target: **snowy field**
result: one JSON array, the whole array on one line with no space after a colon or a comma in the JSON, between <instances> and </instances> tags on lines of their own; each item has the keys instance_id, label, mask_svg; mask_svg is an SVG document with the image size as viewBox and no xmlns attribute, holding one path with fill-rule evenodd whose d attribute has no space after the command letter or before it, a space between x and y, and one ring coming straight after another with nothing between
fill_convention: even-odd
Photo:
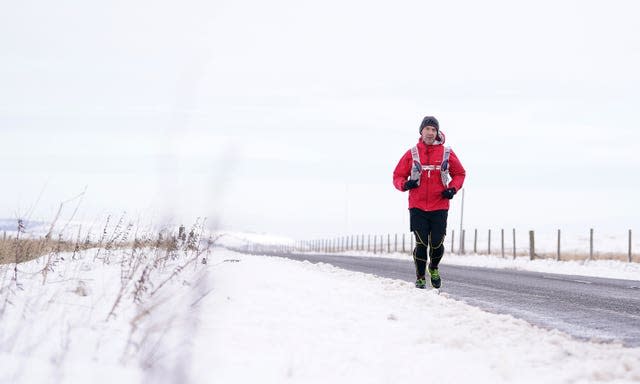
<instances>
[{"instance_id":1,"label":"snowy field","mask_svg":"<svg viewBox=\"0 0 640 384\"><path fill-rule=\"evenodd\" d=\"M125 261L133 259L130 250L110 253L107 262L92 249L73 259L63 254L43 284L42 258L19 266L18 285L12 284L13 266L3 266L2 315L0 323L0 383L285 383L360 383L432 382L447 383L640 383L640 348L577 341L560 332L541 329L507 315L491 314L428 290L416 290L410 283L342 270L331 266L265 256L250 256L215 247L209 255L181 254L157 268L145 268L164 255L147 252L133 272Z\"/></svg>"}]
</instances>

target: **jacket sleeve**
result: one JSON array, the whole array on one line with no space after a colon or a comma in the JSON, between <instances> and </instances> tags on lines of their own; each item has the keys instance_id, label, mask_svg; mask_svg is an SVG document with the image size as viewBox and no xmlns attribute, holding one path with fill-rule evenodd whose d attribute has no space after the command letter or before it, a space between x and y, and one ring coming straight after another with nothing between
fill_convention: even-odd
<instances>
[{"instance_id":1,"label":"jacket sleeve","mask_svg":"<svg viewBox=\"0 0 640 384\"><path fill-rule=\"evenodd\" d=\"M410 149L403 156L398 163L393 173L393 184L395 188L401 191L404 191L403 186L407 180L411 173L412 159Z\"/></svg>"},{"instance_id":2,"label":"jacket sleeve","mask_svg":"<svg viewBox=\"0 0 640 384\"><path fill-rule=\"evenodd\" d=\"M459 159L451 149L450 155L449 166L449 173L452 179L448 186L455 188L458 192L462 187L466 176L466 172L462 164Z\"/></svg>"}]
</instances>

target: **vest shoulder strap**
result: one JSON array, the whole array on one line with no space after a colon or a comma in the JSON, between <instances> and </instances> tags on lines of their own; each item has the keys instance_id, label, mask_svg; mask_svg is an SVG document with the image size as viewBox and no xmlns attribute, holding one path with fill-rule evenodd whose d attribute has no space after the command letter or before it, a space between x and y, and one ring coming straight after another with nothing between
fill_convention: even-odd
<instances>
[{"instance_id":1,"label":"vest shoulder strap","mask_svg":"<svg viewBox=\"0 0 640 384\"><path fill-rule=\"evenodd\" d=\"M416 180L419 186L420 182L422 170L422 167L419 155L417 146L415 146L411 148L412 162L411 172L410 176L410 180Z\"/></svg>"},{"instance_id":2,"label":"vest shoulder strap","mask_svg":"<svg viewBox=\"0 0 640 384\"><path fill-rule=\"evenodd\" d=\"M448 163L450 155L451 149L451 147L447 146L444 149L444 151L442 165L447 165L446 169L448 169Z\"/></svg>"},{"instance_id":3,"label":"vest shoulder strap","mask_svg":"<svg viewBox=\"0 0 640 384\"><path fill-rule=\"evenodd\" d=\"M440 167L442 184L447 188L448 188L449 183L451 180L451 178L449 174L449 160L451 149L448 145L444 149L443 159Z\"/></svg>"},{"instance_id":4,"label":"vest shoulder strap","mask_svg":"<svg viewBox=\"0 0 640 384\"><path fill-rule=\"evenodd\" d=\"M417 146L415 146L411 148L411 153L413 161L417 161L420 162L420 159Z\"/></svg>"}]
</instances>

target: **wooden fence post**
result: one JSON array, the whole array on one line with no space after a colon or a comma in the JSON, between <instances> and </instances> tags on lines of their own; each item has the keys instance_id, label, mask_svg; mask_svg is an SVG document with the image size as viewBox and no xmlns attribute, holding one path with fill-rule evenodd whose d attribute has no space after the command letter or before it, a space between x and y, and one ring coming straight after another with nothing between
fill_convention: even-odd
<instances>
[{"instance_id":1,"label":"wooden fence post","mask_svg":"<svg viewBox=\"0 0 640 384\"><path fill-rule=\"evenodd\" d=\"M405 253L406 252L405 245L405 235L406 235L403 231L402 236L402 253Z\"/></svg>"},{"instance_id":2,"label":"wooden fence post","mask_svg":"<svg viewBox=\"0 0 640 384\"><path fill-rule=\"evenodd\" d=\"M556 259L558 262L561 258L561 231L559 228L557 231L557 252Z\"/></svg>"},{"instance_id":3,"label":"wooden fence post","mask_svg":"<svg viewBox=\"0 0 640 384\"><path fill-rule=\"evenodd\" d=\"M592 260L593 258L593 239L594 231L592 227L590 230L590 245L589 260Z\"/></svg>"},{"instance_id":4,"label":"wooden fence post","mask_svg":"<svg viewBox=\"0 0 640 384\"><path fill-rule=\"evenodd\" d=\"M477 229L474 229L474 254L477 254Z\"/></svg>"},{"instance_id":5,"label":"wooden fence post","mask_svg":"<svg viewBox=\"0 0 640 384\"><path fill-rule=\"evenodd\" d=\"M452 230L451 239L451 253L454 253L454 244L455 232L456 231Z\"/></svg>"},{"instance_id":6,"label":"wooden fence post","mask_svg":"<svg viewBox=\"0 0 640 384\"><path fill-rule=\"evenodd\" d=\"M505 258L505 254L504 237L504 229L501 229L501 257L504 258Z\"/></svg>"},{"instance_id":7,"label":"wooden fence post","mask_svg":"<svg viewBox=\"0 0 640 384\"><path fill-rule=\"evenodd\" d=\"M491 229L489 229L488 232L488 255L491 255Z\"/></svg>"},{"instance_id":8,"label":"wooden fence post","mask_svg":"<svg viewBox=\"0 0 640 384\"><path fill-rule=\"evenodd\" d=\"M465 236L466 230L463 229L461 235L461 249L460 251L464 256L465 252Z\"/></svg>"},{"instance_id":9,"label":"wooden fence post","mask_svg":"<svg viewBox=\"0 0 640 384\"><path fill-rule=\"evenodd\" d=\"M413 254L414 246L414 236L410 236L410 247L409 252Z\"/></svg>"},{"instance_id":10,"label":"wooden fence post","mask_svg":"<svg viewBox=\"0 0 640 384\"><path fill-rule=\"evenodd\" d=\"M628 262L632 262L632 231L630 228L628 231Z\"/></svg>"},{"instance_id":11,"label":"wooden fence post","mask_svg":"<svg viewBox=\"0 0 640 384\"><path fill-rule=\"evenodd\" d=\"M514 227L512 231L513 237L513 259L517 258L516 257L516 231Z\"/></svg>"},{"instance_id":12,"label":"wooden fence post","mask_svg":"<svg viewBox=\"0 0 640 384\"><path fill-rule=\"evenodd\" d=\"M394 252L398 253L398 235L399 234L395 233L394 250Z\"/></svg>"},{"instance_id":13,"label":"wooden fence post","mask_svg":"<svg viewBox=\"0 0 640 384\"><path fill-rule=\"evenodd\" d=\"M534 231L530 229L529 234L530 252L530 260L534 260L535 256L535 246Z\"/></svg>"}]
</instances>

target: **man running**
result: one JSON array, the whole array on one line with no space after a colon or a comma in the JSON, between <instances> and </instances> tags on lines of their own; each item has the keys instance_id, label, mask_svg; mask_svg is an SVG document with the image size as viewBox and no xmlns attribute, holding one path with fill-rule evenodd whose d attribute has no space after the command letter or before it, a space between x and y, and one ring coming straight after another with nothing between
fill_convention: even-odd
<instances>
[{"instance_id":1,"label":"man running","mask_svg":"<svg viewBox=\"0 0 640 384\"><path fill-rule=\"evenodd\" d=\"M426 285L426 268L429 272L431 284L434 288L440 288L441 282L438 266L444 254L444 239L446 234L449 200L462 188L466 173L460 161L453 151L444 146L445 136L440 130L438 120L432 116L426 116L422 121L419 128L420 138L416 146L406 152L397 165L394 171L393 180L394 186L401 191L409 191L410 230L414 233L416 240L416 246L413 251L413 255L416 272L416 287L424 289Z\"/></svg>"}]
</instances>

